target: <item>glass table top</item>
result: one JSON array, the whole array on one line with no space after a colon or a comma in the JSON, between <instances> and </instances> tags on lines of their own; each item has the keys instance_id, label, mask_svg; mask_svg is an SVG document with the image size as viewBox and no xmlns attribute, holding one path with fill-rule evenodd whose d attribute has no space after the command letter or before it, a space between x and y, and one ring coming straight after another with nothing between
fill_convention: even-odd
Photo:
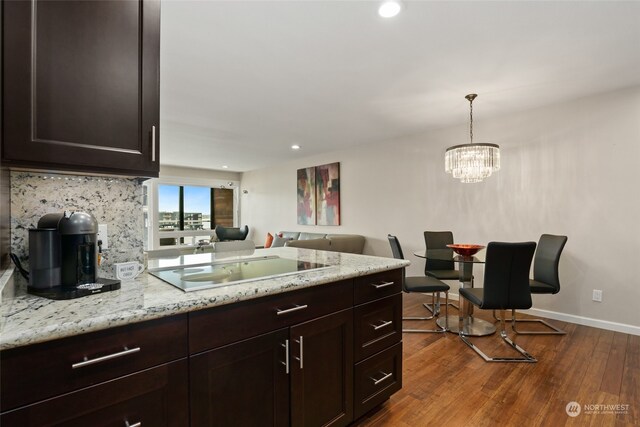
<instances>
[{"instance_id":1,"label":"glass table top","mask_svg":"<svg viewBox=\"0 0 640 427\"><path fill-rule=\"evenodd\" d=\"M433 249L431 250L426 250L414 252L414 255L420 258L430 259L444 261L450 261L468 263L485 263L486 257L485 249L481 250L473 256L465 256L455 255L452 249Z\"/></svg>"}]
</instances>

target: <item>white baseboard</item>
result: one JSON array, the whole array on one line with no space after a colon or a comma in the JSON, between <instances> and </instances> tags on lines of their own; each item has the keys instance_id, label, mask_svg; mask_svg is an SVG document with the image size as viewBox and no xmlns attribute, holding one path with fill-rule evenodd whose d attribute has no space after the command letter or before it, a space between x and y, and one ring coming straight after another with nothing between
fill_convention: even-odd
<instances>
[{"instance_id":1,"label":"white baseboard","mask_svg":"<svg viewBox=\"0 0 640 427\"><path fill-rule=\"evenodd\" d=\"M543 317L549 319L557 320L592 327L640 336L640 326L636 326L632 325L591 318L546 310L533 308L528 310L521 310L521 312L530 315ZM450 293L450 300L458 300L458 295Z\"/></svg>"}]
</instances>

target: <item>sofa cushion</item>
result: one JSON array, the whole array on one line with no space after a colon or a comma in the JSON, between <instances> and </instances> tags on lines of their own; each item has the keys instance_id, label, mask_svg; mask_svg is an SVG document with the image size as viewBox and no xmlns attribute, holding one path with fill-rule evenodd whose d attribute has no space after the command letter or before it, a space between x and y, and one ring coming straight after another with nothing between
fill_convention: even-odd
<instances>
[{"instance_id":1,"label":"sofa cushion","mask_svg":"<svg viewBox=\"0 0 640 427\"><path fill-rule=\"evenodd\" d=\"M290 237L285 237L275 236L271 245L271 247L281 247L285 246L285 243L289 241L294 240Z\"/></svg>"},{"instance_id":2,"label":"sofa cushion","mask_svg":"<svg viewBox=\"0 0 640 427\"><path fill-rule=\"evenodd\" d=\"M313 233L301 232L299 235L298 240L306 240L317 239L321 239L325 238L326 234L322 233Z\"/></svg>"},{"instance_id":3,"label":"sofa cushion","mask_svg":"<svg viewBox=\"0 0 640 427\"><path fill-rule=\"evenodd\" d=\"M282 232L282 231L278 233L278 237L279 236L283 238L287 238L291 239L296 240L299 238L300 232L296 232L286 231Z\"/></svg>"},{"instance_id":4,"label":"sofa cushion","mask_svg":"<svg viewBox=\"0 0 640 427\"><path fill-rule=\"evenodd\" d=\"M331 234L285 231L281 231L276 235L287 237L293 237L295 241L302 241L304 242L313 241L313 243L308 244L295 244L292 242L286 246L297 247L302 247L306 248L339 252L345 252L357 254L362 254L364 249L365 237L361 235L351 234ZM327 249L327 242L316 242L320 240L326 240L330 242ZM330 241L336 239L336 243L331 243Z\"/></svg>"},{"instance_id":5,"label":"sofa cushion","mask_svg":"<svg viewBox=\"0 0 640 427\"><path fill-rule=\"evenodd\" d=\"M325 239L331 242L330 250L336 252L340 252L358 254L362 254L364 248L365 240L364 236L358 235L333 235L333 237Z\"/></svg>"},{"instance_id":6,"label":"sofa cushion","mask_svg":"<svg viewBox=\"0 0 640 427\"><path fill-rule=\"evenodd\" d=\"M331 250L331 244L328 239L320 238L315 239L299 240L293 240L286 242L285 246L290 247L302 248L318 250L323 250L327 251Z\"/></svg>"}]
</instances>

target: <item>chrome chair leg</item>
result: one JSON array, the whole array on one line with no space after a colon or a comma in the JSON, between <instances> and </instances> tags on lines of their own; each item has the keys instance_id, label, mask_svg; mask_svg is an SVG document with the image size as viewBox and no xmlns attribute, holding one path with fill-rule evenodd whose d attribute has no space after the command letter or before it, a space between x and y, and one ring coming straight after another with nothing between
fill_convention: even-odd
<instances>
[{"instance_id":1,"label":"chrome chair leg","mask_svg":"<svg viewBox=\"0 0 640 427\"><path fill-rule=\"evenodd\" d=\"M566 331L554 326L542 319L517 319L515 315L515 310L512 310L512 315L511 319L506 319L506 321L512 322L512 329L516 334L523 335L566 335ZM517 330L517 323L535 323L533 322L542 324L552 330L548 331L543 331L521 330ZM493 311L493 316L496 321L500 320L496 315L495 309Z\"/></svg>"},{"instance_id":2,"label":"chrome chair leg","mask_svg":"<svg viewBox=\"0 0 640 427\"><path fill-rule=\"evenodd\" d=\"M445 323L445 328L441 328L433 330L425 329L405 329L403 328L402 332L407 333L442 333L448 331L448 320ZM403 317L402 320L430 320L438 316L438 312L429 317ZM445 291L445 301L448 302L448 291ZM448 309L445 303L445 315L448 315ZM432 301L434 301L435 306L435 298L432 294ZM439 291L437 298L440 299Z\"/></svg>"},{"instance_id":3,"label":"chrome chair leg","mask_svg":"<svg viewBox=\"0 0 640 427\"><path fill-rule=\"evenodd\" d=\"M432 314L431 316L427 317L415 316L407 317L403 317L402 320L429 320L433 319L438 316L439 312L435 309L435 299L434 294L436 293L432 293L431 295L432 299L432 303L434 306L433 308L431 308L425 303L423 303L423 307L424 305ZM439 294L438 297L439 299Z\"/></svg>"},{"instance_id":4,"label":"chrome chair leg","mask_svg":"<svg viewBox=\"0 0 640 427\"><path fill-rule=\"evenodd\" d=\"M501 310L500 327L501 325L500 335L503 341L504 341L512 348L524 357L492 357L487 355L478 347L470 341L463 331L463 321L461 314L459 318L460 330L459 335L462 341L479 355L486 362L510 362L533 363L538 362L535 358L514 342L509 338L506 332L504 310ZM468 301L466 304L470 304Z\"/></svg>"},{"instance_id":5,"label":"chrome chair leg","mask_svg":"<svg viewBox=\"0 0 640 427\"><path fill-rule=\"evenodd\" d=\"M459 306L454 303L450 302L446 304L457 310L459 310ZM423 303L423 306L428 310L433 313L433 309L427 303ZM438 309L437 308L436 315L438 315L440 314Z\"/></svg>"}]
</instances>

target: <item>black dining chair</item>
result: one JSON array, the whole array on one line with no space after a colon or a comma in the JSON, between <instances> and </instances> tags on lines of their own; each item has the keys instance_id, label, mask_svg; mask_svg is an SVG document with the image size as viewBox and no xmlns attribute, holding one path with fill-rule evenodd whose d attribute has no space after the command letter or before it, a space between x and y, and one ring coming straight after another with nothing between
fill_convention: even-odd
<instances>
[{"instance_id":1,"label":"black dining chair","mask_svg":"<svg viewBox=\"0 0 640 427\"><path fill-rule=\"evenodd\" d=\"M449 316L447 307L449 286L436 278L424 276L414 276L406 277L405 269L403 269L403 273L402 290L407 293L430 293L432 297L432 302L434 306L439 299L441 291L445 293L445 316ZM389 234L388 238L394 258L399 259L404 259L404 255L397 237ZM445 320L445 327L433 330L429 329L403 329L403 332L430 333L439 333L448 331L448 320ZM430 320L438 316L438 312L435 307L431 309L432 315L428 317L403 317L402 320Z\"/></svg>"},{"instance_id":2,"label":"black dining chair","mask_svg":"<svg viewBox=\"0 0 640 427\"><path fill-rule=\"evenodd\" d=\"M453 259L453 250L445 245L454 244L452 231L424 231L424 237L427 253L427 257L425 265L425 275L436 278L440 280L459 280L459 271L455 269L455 265ZM450 261L428 258L429 251L438 251L438 255L446 255L452 259Z\"/></svg>"},{"instance_id":3,"label":"black dining chair","mask_svg":"<svg viewBox=\"0 0 640 427\"><path fill-rule=\"evenodd\" d=\"M505 310L511 309L513 322L515 324L515 309L527 309L532 306L531 293L529 283L529 271L536 246L535 242L512 243L498 242L490 242L487 246L483 288L460 288L459 293L460 298L459 333L461 340L478 354L487 362L536 362L537 360L509 338L505 329ZM471 303L481 309L500 310L500 336L509 346L519 352L523 357L492 357L488 356L469 340L464 331L464 327L469 321Z\"/></svg>"},{"instance_id":4,"label":"black dining chair","mask_svg":"<svg viewBox=\"0 0 640 427\"><path fill-rule=\"evenodd\" d=\"M446 245L454 243L453 233L450 231L424 231L424 237L426 250L425 275L431 277L441 280L454 280L458 281L460 277L460 272L455 268L455 264L453 260L453 250ZM429 257L430 253L437 253L439 258L450 258L451 261ZM456 309L460 308L455 304L449 301L449 305ZM429 306L425 304L425 307L430 310ZM471 276L470 280L474 279Z\"/></svg>"},{"instance_id":5,"label":"black dining chair","mask_svg":"<svg viewBox=\"0 0 640 427\"><path fill-rule=\"evenodd\" d=\"M537 247L534 258L533 279L529 279L530 290L532 294L556 294L560 291L559 268L560 257L568 239L567 236L544 234L540 238ZM567 332L556 327L542 319L535 318L533 319L515 319L515 323L512 321L512 329L516 334L531 335L563 335ZM546 331L517 330L517 323L528 323L534 322L543 324L552 330Z\"/></svg>"}]
</instances>

